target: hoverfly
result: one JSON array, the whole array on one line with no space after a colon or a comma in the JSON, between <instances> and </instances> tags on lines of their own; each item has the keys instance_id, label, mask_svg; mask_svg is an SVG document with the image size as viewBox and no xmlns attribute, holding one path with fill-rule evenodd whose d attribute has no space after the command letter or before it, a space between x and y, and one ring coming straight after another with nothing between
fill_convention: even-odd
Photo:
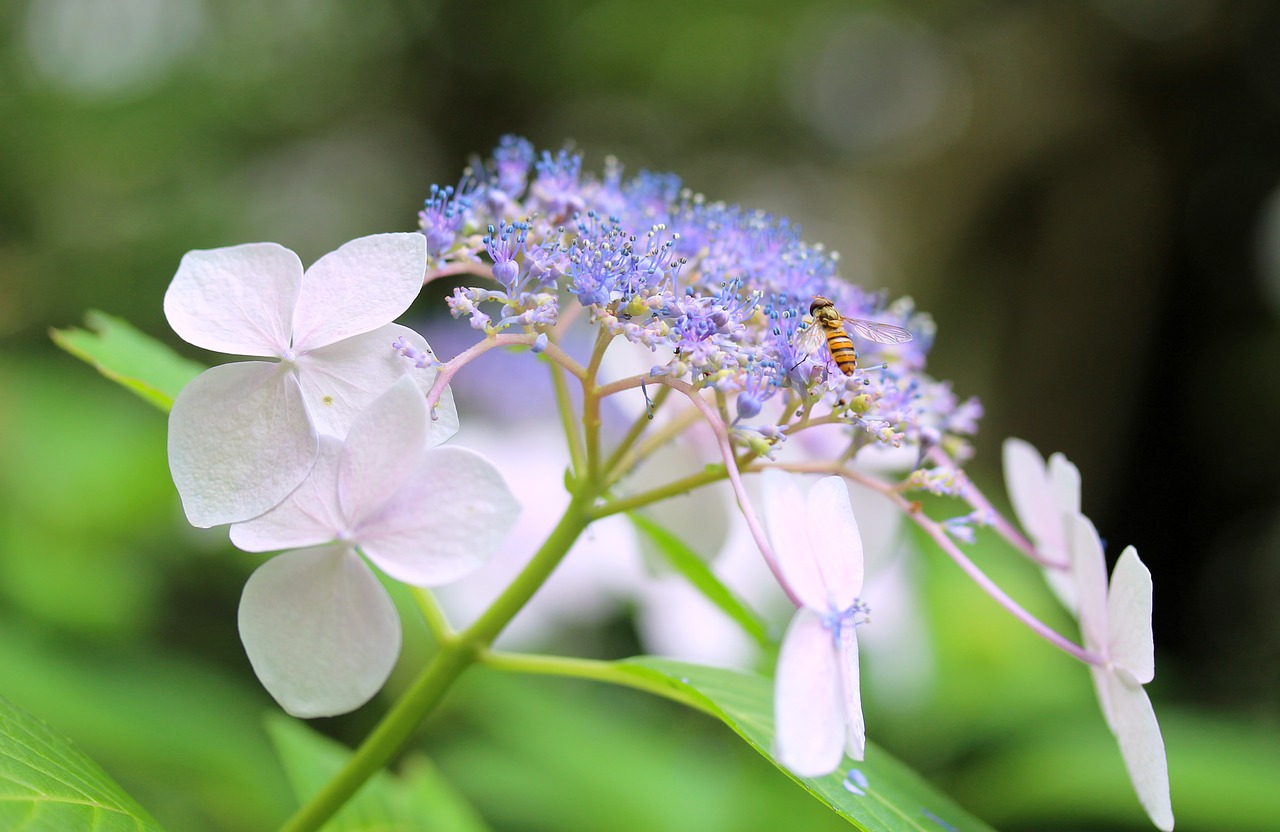
<instances>
[{"instance_id":1,"label":"hoverfly","mask_svg":"<svg viewBox=\"0 0 1280 832\"><path fill-rule=\"evenodd\" d=\"M836 309L832 301L824 297L814 295L810 308L810 315L805 322L807 326L799 331L796 337L796 347L803 353L811 355L817 352L824 341L833 361L845 375L851 376L857 367L857 352L845 329L846 325L861 338L881 344L895 344L909 342L914 338L909 331L899 326L866 320L843 317Z\"/></svg>"}]
</instances>

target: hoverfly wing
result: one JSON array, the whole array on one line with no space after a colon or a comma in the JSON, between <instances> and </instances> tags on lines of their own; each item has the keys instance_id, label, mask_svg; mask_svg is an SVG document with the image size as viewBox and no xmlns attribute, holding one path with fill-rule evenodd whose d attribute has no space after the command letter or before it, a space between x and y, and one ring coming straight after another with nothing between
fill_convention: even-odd
<instances>
[{"instance_id":1,"label":"hoverfly wing","mask_svg":"<svg viewBox=\"0 0 1280 832\"><path fill-rule=\"evenodd\" d=\"M855 334L866 340L883 344L896 344L905 343L914 339L911 332L899 326L873 321L845 318L844 322Z\"/></svg>"},{"instance_id":2,"label":"hoverfly wing","mask_svg":"<svg viewBox=\"0 0 1280 832\"><path fill-rule=\"evenodd\" d=\"M810 316L805 316L794 337L794 343L797 350L806 355L814 355L826 344L826 337L823 326L816 321Z\"/></svg>"}]
</instances>

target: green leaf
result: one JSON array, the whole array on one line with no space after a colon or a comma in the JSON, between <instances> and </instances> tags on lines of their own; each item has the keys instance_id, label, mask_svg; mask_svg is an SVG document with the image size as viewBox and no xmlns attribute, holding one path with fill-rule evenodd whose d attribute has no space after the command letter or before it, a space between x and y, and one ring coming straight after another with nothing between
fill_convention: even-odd
<instances>
[{"instance_id":1,"label":"green leaf","mask_svg":"<svg viewBox=\"0 0 1280 832\"><path fill-rule=\"evenodd\" d=\"M976 819L877 746L868 743L866 761L854 763L848 760L834 773L820 778L799 778L789 772L773 758L772 682L762 676L650 657L638 657L617 662L616 667L653 681L662 680L684 694L704 700L713 712L757 750L834 811L867 832L945 832L952 829L973 832L992 829ZM869 783L862 796L846 788L846 777L851 768L859 770Z\"/></svg>"},{"instance_id":2,"label":"green leaf","mask_svg":"<svg viewBox=\"0 0 1280 832\"><path fill-rule=\"evenodd\" d=\"M86 312L87 331L74 328L50 330L51 339L66 351L92 365L104 375L136 393L145 400L163 410L169 410L176 395L188 382L205 369L200 364L181 357L166 345L141 332L125 321L95 310Z\"/></svg>"},{"instance_id":3,"label":"green leaf","mask_svg":"<svg viewBox=\"0 0 1280 832\"><path fill-rule=\"evenodd\" d=\"M647 516L634 512L628 512L628 516L639 530L651 540L673 568L683 576L713 604L741 626L768 654L776 649L768 627L763 619L731 590L723 584L701 557L677 536Z\"/></svg>"},{"instance_id":4,"label":"green leaf","mask_svg":"<svg viewBox=\"0 0 1280 832\"><path fill-rule=\"evenodd\" d=\"M417 832L424 829L433 832L487 832L488 827L480 816L424 756L418 755L406 760L398 778L383 772L376 775L324 827L325 832ZM267 727L287 776L300 803L311 798L338 773L351 755L351 750L314 731L302 722L278 715L270 717Z\"/></svg>"},{"instance_id":5,"label":"green leaf","mask_svg":"<svg viewBox=\"0 0 1280 832\"><path fill-rule=\"evenodd\" d=\"M160 829L159 825L96 764L43 722L19 710L0 696L0 827L11 832L88 829L98 832L143 832Z\"/></svg>"}]
</instances>

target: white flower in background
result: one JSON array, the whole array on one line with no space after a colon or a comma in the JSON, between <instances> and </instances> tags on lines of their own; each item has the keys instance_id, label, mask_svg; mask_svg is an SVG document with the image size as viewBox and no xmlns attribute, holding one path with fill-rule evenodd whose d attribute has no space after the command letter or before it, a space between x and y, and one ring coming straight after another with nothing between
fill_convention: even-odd
<instances>
[{"instance_id":1,"label":"white flower in background","mask_svg":"<svg viewBox=\"0 0 1280 832\"><path fill-rule=\"evenodd\" d=\"M507 424L468 417L456 440L482 452L506 473L516 498L524 508L503 548L479 570L435 592L438 601L455 624L465 627L483 613L522 570L553 529L571 498L564 487L565 472L570 463L561 426L549 420L530 420L516 432ZM637 585L644 580L636 531L626 516L616 515L598 520L577 540L555 571L496 639L496 646L513 650L543 650L556 643L557 636L566 628L596 626L625 610Z\"/></svg>"},{"instance_id":2,"label":"white flower in background","mask_svg":"<svg viewBox=\"0 0 1280 832\"><path fill-rule=\"evenodd\" d=\"M317 459L319 434L343 438L356 416L400 377L411 372L425 393L435 377L433 368L418 369L391 346L400 337L426 354L431 350L419 334L390 322L409 308L419 292L425 270L426 244L420 233L394 233L359 238L322 257L305 272L296 254L274 243L257 243L186 253L166 293L163 308L174 331L191 344L214 351L273 359L226 364L210 368L187 385L176 398L169 419L169 458L171 471L190 523L202 527L250 519L277 505L302 482ZM447 391L430 429L440 442L457 428L457 415Z\"/></svg>"},{"instance_id":3,"label":"white flower in background","mask_svg":"<svg viewBox=\"0 0 1280 832\"><path fill-rule=\"evenodd\" d=\"M1021 525L1041 555L1062 567L1044 566L1043 572L1050 588L1069 611L1075 613L1078 605L1077 590L1071 570L1071 534L1077 516L1081 514L1081 480L1078 469L1060 453L1053 453L1047 463L1032 445L1020 439L1007 438L1003 446L1003 462L1005 482L1012 505Z\"/></svg>"},{"instance_id":4,"label":"white flower in background","mask_svg":"<svg viewBox=\"0 0 1280 832\"><path fill-rule=\"evenodd\" d=\"M239 631L252 665L264 686L289 713L303 718L347 713L366 702L384 683L399 654L401 633L394 605L359 553L395 579L418 586L433 586L458 579L483 565L514 524L519 508L497 469L483 457L466 449L428 447L429 421L424 398L412 380L404 378L376 400L353 422L345 443L322 435L318 459L309 476L281 505L257 518L231 527L231 541L241 549L258 552L297 547L264 563L247 581L239 611Z\"/></svg>"},{"instance_id":5,"label":"white flower in background","mask_svg":"<svg viewBox=\"0 0 1280 832\"><path fill-rule=\"evenodd\" d=\"M1079 601L1079 620L1086 648L1105 657L1105 666L1090 666L1104 718L1116 738L1138 798L1154 824L1166 832L1174 827L1165 749L1153 708L1143 686L1154 678L1154 648L1151 622L1152 608L1152 578L1132 546L1126 548L1116 564L1108 588L1102 544L1092 522L1079 515L1072 534L1073 558Z\"/></svg>"},{"instance_id":6,"label":"white flower in background","mask_svg":"<svg viewBox=\"0 0 1280 832\"><path fill-rule=\"evenodd\" d=\"M865 619L867 608L858 597L863 581L863 550L844 481L837 477L823 478L805 495L795 477L772 468L763 473L765 515L768 532L784 580L792 595L801 603L788 628L780 650L775 679L776 750L778 759L798 776L822 776L837 768L845 752L854 760L864 759L865 729L860 698L856 625Z\"/></svg>"}]
</instances>

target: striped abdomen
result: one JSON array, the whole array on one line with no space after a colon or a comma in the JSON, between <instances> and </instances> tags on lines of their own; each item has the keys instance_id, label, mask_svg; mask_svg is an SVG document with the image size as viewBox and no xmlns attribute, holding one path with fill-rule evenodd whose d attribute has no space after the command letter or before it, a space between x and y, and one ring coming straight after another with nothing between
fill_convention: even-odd
<instances>
[{"instance_id":1,"label":"striped abdomen","mask_svg":"<svg viewBox=\"0 0 1280 832\"><path fill-rule=\"evenodd\" d=\"M827 345L833 361L846 376L852 376L857 366L857 352L850 337L845 332L842 323L833 322L829 323L824 322Z\"/></svg>"}]
</instances>

